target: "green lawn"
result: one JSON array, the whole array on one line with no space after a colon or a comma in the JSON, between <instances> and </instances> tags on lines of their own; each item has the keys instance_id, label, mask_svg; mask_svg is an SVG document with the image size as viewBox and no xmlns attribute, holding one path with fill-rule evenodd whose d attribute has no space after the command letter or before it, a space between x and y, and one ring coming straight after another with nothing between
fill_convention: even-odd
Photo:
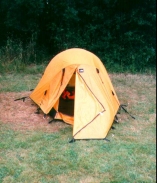
<instances>
[{"instance_id":1,"label":"green lawn","mask_svg":"<svg viewBox=\"0 0 157 183\"><path fill-rule=\"evenodd\" d=\"M110 74L111 79L120 101L123 104L128 104L128 111L135 116L135 120L122 111L119 116L120 120L119 124L115 124L113 125L116 129L110 131L107 137L110 141L108 142L104 140L79 140L74 143L69 143L72 137L72 126L68 125L57 132L51 133L34 130L35 131L14 131L12 128L12 123L8 124L4 123L1 119L2 114L0 111L0 182L5 183L111 183L109 182L116 183L147 183L156 182L156 80L155 75L142 75L120 74ZM42 74L14 74L8 75L0 76L0 92L12 92L27 91L36 86ZM51 125L57 125L55 123Z\"/></svg>"}]
</instances>

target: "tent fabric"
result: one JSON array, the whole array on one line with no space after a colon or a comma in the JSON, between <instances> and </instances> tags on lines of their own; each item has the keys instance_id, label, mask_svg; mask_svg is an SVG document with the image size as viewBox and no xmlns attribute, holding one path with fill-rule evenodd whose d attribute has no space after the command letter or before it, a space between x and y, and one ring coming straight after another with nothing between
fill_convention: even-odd
<instances>
[{"instance_id":1,"label":"tent fabric","mask_svg":"<svg viewBox=\"0 0 157 183\"><path fill-rule=\"evenodd\" d=\"M109 131L111 127L120 105L118 98L115 91L108 74L104 66L101 61L97 56L90 52L86 50L78 48L71 48L60 53L55 56L50 62L45 70L44 74L38 84L34 90L31 94L30 97L41 109L47 115L53 107L57 112L55 118L57 119L61 119L67 123L73 125L73 135L74 139L100 139L105 138ZM73 90L68 90L73 87Z\"/></svg>"}]
</instances>

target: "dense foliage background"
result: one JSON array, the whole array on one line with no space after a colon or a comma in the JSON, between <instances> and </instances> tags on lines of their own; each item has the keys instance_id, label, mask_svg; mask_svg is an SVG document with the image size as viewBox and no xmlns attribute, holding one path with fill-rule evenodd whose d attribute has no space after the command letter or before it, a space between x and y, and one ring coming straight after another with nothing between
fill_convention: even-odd
<instances>
[{"instance_id":1,"label":"dense foliage background","mask_svg":"<svg viewBox=\"0 0 157 183\"><path fill-rule=\"evenodd\" d=\"M78 0L37 0L0 0L0 66L4 67L6 63L16 64L18 63L27 64L47 62L56 54L66 49L74 47L78 47L86 49L96 54L103 62L108 69L121 72L125 71L136 72L144 71L155 67L156 55L155 56L156 44L156 0Z\"/></svg>"}]
</instances>

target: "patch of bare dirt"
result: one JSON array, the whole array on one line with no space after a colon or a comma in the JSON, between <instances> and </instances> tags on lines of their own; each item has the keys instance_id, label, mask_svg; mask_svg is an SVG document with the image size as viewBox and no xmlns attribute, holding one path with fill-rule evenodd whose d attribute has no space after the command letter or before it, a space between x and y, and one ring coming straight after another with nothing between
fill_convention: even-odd
<instances>
[{"instance_id":1,"label":"patch of bare dirt","mask_svg":"<svg viewBox=\"0 0 157 183\"><path fill-rule=\"evenodd\" d=\"M41 111L40 114L35 114L35 113L37 110L37 106L29 97L24 100L26 101L21 100L13 101L16 99L30 95L30 92L25 92L17 93L11 92L7 92L5 93L0 93L0 120L2 123L6 123L11 125L14 130L22 131L33 130L39 130L49 132L53 132L57 131L61 128L67 127L66 126L66 124L62 122L52 122L51 124L47 123L51 120L51 117L50 116L46 116L46 118L44 118L44 114Z\"/></svg>"}]
</instances>

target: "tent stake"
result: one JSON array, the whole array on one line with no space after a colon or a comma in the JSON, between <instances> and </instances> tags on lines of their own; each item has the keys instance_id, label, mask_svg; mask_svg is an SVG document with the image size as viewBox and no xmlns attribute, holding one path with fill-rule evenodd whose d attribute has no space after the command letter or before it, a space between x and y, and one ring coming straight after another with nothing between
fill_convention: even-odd
<instances>
[{"instance_id":1,"label":"tent stake","mask_svg":"<svg viewBox=\"0 0 157 183\"><path fill-rule=\"evenodd\" d=\"M71 143L75 142L75 141L74 137L73 139L68 142Z\"/></svg>"},{"instance_id":2,"label":"tent stake","mask_svg":"<svg viewBox=\"0 0 157 183\"><path fill-rule=\"evenodd\" d=\"M110 142L110 140L106 138L102 139L105 140L109 142Z\"/></svg>"}]
</instances>

